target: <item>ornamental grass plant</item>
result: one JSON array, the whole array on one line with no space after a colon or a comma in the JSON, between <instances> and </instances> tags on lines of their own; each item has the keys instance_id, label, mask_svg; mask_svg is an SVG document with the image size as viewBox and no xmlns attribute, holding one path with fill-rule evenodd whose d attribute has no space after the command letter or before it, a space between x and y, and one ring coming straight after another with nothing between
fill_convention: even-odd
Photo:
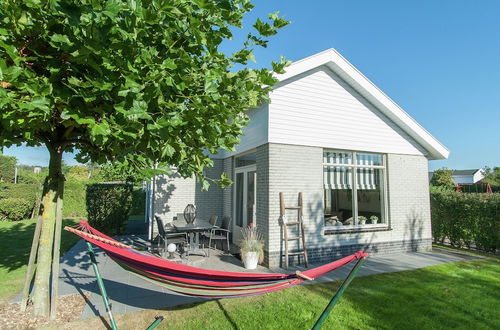
<instances>
[{"instance_id":1,"label":"ornamental grass plant","mask_svg":"<svg viewBox=\"0 0 500 330\"><path fill-rule=\"evenodd\" d=\"M239 245L240 247L240 251L242 255L249 252L256 252L259 258L258 263L262 263L264 256L264 244L262 234L258 230L257 226L252 223L247 227L242 229L242 235L243 237Z\"/></svg>"}]
</instances>

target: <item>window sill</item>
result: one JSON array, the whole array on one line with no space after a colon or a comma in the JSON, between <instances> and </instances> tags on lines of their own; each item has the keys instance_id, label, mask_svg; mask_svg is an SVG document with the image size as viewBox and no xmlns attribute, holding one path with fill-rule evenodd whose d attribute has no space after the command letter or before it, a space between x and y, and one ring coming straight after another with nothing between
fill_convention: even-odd
<instances>
[{"instance_id":1,"label":"window sill","mask_svg":"<svg viewBox=\"0 0 500 330\"><path fill-rule=\"evenodd\" d=\"M386 224L378 224L374 225L368 224L369 225L351 226L325 226L324 233L326 235L332 235L348 233L363 233L367 232L388 231L393 230Z\"/></svg>"}]
</instances>

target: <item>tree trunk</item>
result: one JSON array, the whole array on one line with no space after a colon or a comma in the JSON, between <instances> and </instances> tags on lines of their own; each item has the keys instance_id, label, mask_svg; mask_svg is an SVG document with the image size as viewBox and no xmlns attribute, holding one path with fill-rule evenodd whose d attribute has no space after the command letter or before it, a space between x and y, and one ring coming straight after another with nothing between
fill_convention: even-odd
<instances>
[{"instance_id":1,"label":"tree trunk","mask_svg":"<svg viewBox=\"0 0 500 330\"><path fill-rule=\"evenodd\" d=\"M56 204L56 220L55 224L54 245L53 250L52 273L52 278L51 283L53 283L51 293L50 319L56 319L57 315L58 278L59 272L60 247L61 239L61 232L63 212L63 203L64 183L64 179L59 180L57 203Z\"/></svg>"},{"instance_id":2,"label":"tree trunk","mask_svg":"<svg viewBox=\"0 0 500 330\"><path fill-rule=\"evenodd\" d=\"M42 223L37 260L37 266L35 278L34 293L33 298L35 315L45 316L48 317L50 309L50 283L52 260L52 256L54 241L54 232L56 221L57 200L62 197L62 184L59 182L64 180L62 172L62 157L63 151L46 145L50 153L49 172L48 176L45 182L44 191L42 199ZM57 283L52 284L57 286Z\"/></svg>"}]
</instances>

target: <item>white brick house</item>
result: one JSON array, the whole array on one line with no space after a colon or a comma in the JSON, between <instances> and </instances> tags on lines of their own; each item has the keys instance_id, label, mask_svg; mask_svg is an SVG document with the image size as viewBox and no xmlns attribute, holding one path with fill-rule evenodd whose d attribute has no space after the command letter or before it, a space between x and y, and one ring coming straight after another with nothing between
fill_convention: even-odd
<instances>
[{"instance_id":1,"label":"white brick house","mask_svg":"<svg viewBox=\"0 0 500 330\"><path fill-rule=\"evenodd\" d=\"M214 167L206 172L208 176L217 177L225 171L235 184L223 190L213 185L208 192L201 192L194 179L162 176L155 178L152 214L159 215L165 222L172 221L189 202L197 205L198 217L208 219L211 215L232 216L233 241L240 239L240 230L250 222L255 222L265 236L266 265L273 267L280 265L282 248L279 220L279 192L284 192L289 205L297 204L297 194L302 191L304 203L304 220L309 258L313 261L327 261L363 248L376 253L424 250L431 248L431 232L428 184L428 160L448 158L449 151L338 53L332 48L292 64L283 75L278 75L279 81L270 96L271 103L249 111L250 123L246 128L236 152L214 155ZM376 217L379 221L359 221ZM152 220L150 230L155 231Z\"/></svg>"}]
</instances>

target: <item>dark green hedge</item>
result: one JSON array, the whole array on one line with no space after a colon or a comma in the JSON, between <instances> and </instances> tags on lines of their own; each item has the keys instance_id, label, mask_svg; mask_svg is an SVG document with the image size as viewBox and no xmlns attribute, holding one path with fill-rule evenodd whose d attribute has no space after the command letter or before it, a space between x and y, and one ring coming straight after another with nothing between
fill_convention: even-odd
<instances>
[{"instance_id":1,"label":"dark green hedge","mask_svg":"<svg viewBox=\"0 0 500 330\"><path fill-rule=\"evenodd\" d=\"M133 185L129 184L112 184L100 183L87 185L86 196L86 204L89 224L99 230L107 234L112 235L121 234L125 229L131 209L132 203L132 197Z\"/></svg>"},{"instance_id":2,"label":"dark green hedge","mask_svg":"<svg viewBox=\"0 0 500 330\"><path fill-rule=\"evenodd\" d=\"M145 200L146 196L145 191L141 190L143 189L135 187L133 191L133 197L132 204L131 215L143 215L145 212Z\"/></svg>"},{"instance_id":3,"label":"dark green hedge","mask_svg":"<svg viewBox=\"0 0 500 330\"><path fill-rule=\"evenodd\" d=\"M436 242L442 242L448 239L453 246L461 247L463 246L470 247L473 243L479 249L487 251L494 251L500 247L500 193L481 194L471 193L466 194L457 192L431 191L432 226L433 236Z\"/></svg>"}]
</instances>

